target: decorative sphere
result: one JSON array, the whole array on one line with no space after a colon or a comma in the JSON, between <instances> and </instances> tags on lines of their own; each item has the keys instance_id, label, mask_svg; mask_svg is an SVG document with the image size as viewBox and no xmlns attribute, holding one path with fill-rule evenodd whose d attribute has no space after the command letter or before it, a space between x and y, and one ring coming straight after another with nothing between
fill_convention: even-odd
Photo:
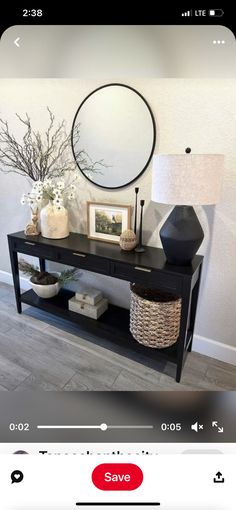
<instances>
[{"instance_id":1,"label":"decorative sphere","mask_svg":"<svg viewBox=\"0 0 236 510\"><path fill-rule=\"evenodd\" d=\"M137 241L135 233L134 234L133 230L128 229L123 232L122 233L120 237L120 245L121 249L125 251L129 251L133 250L136 246L137 245Z\"/></svg>"}]
</instances>

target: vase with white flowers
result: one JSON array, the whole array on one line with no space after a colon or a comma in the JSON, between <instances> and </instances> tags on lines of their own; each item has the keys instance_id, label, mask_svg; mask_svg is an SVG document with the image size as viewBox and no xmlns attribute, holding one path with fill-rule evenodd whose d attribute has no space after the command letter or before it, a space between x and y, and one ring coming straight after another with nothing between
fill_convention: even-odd
<instances>
[{"instance_id":1,"label":"vase with white flowers","mask_svg":"<svg viewBox=\"0 0 236 510\"><path fill-rule=\"evenodd\" d=\"M69 236L69 222L67 204L75 198L75 184L67 184L63 179L59 180L47 178L43 181L36 181L33 185L31 192L24 194L21 200L22 205L26 204L30 206L32 211L34 211L39 208L41 209L40 214L40 219L41 235L44 237L54 239L61 239ZM25 234L27 233L27 225ZM33 235L29 231L29 235Z\"/></svg>"},{"instance_id":2,"label":"vase with white flowers","mask_svg":"<svg viewBox=\"0 0 236 510\"><path fill-rule=\"evenodd\" d=\"M20 126L20 136L11 131L8 121L0 118L0 171L7 174L11 173L20 175L33 183L32 191L23 196L21 202L30 206L32 215L31 222L25 227L25 234L30 236L38 235L40 230L38 218L40 209L42 236L57 239L69 236L67 202L74 199L75 188L73 183L77 174L78 164L84 168L83 172L91 173L99 171L106 166L103 160L94 162L89 156L85 149L80 149L73 156L71 144L71 133L67 133L65 119L58 123L52 111L47 107L49 118L48 125L44 132L40 132L33 124L28 113L23 117L18 114L16 116ZM73 142L76 147L80 137L80 123L74 126ZM68 184L70 178L74 180Z\"/></svg>"}]
</instances>

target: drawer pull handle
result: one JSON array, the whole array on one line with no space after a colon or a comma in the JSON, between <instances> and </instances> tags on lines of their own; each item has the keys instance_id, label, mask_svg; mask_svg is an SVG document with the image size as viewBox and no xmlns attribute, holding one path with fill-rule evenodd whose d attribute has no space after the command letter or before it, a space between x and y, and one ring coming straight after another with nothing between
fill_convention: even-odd
<instances>
[{"instance_id":1,"label":"drawer pull handle","mask_svg":"<svg viewBox=\"0 0 236 510\"><path fill-rule=\"evenodd\" d=\"M27 241L25 241L25 244L35 246L35 243Z\"/></svg>"},{"instance_id":2,"label":"drawer pull handle","mask_svg":"<svg viewBox=\"0 0 236 510\"><path fill-rule=\"evenodd\" d=\"M153 270L150 269L137 266L135 266L135 270L136 270L147 272L149 273Z\"/></svg>"},{"instance_id":3,"label":"drawer pull handle","mask_svg":"<svg viewBox=\"0 0 236 510\"><path fill-rule=\"evenodd\" d=\"M73 252L73 255L85 258L86 256L86 254L79 253L75 252Z\"/></svg>"}]
</instances>

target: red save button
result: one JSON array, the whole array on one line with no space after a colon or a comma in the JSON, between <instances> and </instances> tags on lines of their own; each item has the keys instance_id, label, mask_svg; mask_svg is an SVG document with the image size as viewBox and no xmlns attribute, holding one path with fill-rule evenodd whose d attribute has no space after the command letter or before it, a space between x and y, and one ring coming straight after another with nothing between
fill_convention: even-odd
<instances>
[{"instance_id":1,"label":"red save button","mask_svg":"<svg viewBox=\"0 0 236 510\"><path fill-rule=\"evenodd\" d=\"M92 480L94 484L98 489L106 491L129 491L137 489L141 484L143 480L143 473L141 469L136 465L131 463L105 463L97 466L94 470L92 474Z\"/></svg>"}]
</instances>

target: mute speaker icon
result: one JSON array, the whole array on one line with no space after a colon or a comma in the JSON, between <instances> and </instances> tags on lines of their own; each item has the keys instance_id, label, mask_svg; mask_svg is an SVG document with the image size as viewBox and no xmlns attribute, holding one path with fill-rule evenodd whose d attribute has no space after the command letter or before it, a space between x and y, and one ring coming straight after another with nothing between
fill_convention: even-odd
<instances>
[{"instance_id":1,"label":"mute speaker icon","mask_svg":"<svg viewBox=\"0 0 236 510\"><path fill-rule=\"evenodd\" d=\"M191 425L191 429L195 431L196 432L200 431L198 430L203 430L203 424L198 424L200 423L196 422L195 423Z\"/></svg>"}]
</instances>

